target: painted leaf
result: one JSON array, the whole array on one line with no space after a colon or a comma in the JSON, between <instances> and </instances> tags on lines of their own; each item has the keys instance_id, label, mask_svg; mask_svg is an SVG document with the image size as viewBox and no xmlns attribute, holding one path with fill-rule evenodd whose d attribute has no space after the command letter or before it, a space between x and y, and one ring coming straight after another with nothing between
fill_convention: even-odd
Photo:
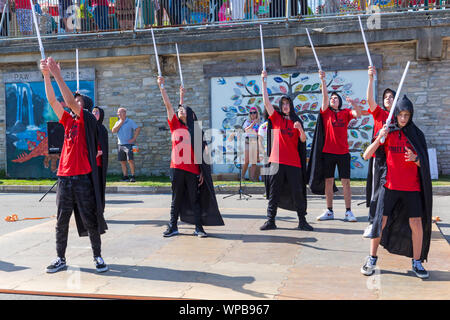
<instances>
[{"instance_id":1,"label":"painted leaf","mask_svg":"<svg viewBox=\"0 0 450 320\"><path fill-rule=\"evenodd\" d=\"M316 102L312 104L310 109L313 110L314 110L318 107L318 103Z\"/></svg>"},{"instance_id":2,"label":"painted leaf","mask_svg":"<svg viewBox=\"0 0 450 320\"><path fill-rule=\"evenodd\" d=\"M234 106L238 106L241 105L242 101L242 99L239 99L235 101Z\"/></svg>"},{"instance_id":3,"label":"painted leaf","mask_svg":"<svg viewBox=\"0 0 450 320\"><path fill-rule=\"evenodd\" d=\"M316 122L315 121L311 121L310 123L309 121L308 128L311 128L315 126L316 124Z\"/></svg>"},{"instance_id":4,"label":"painted leaf","mask_svg":"<svg viewBox=\"0 0 450 320\"><path fill-rule=\"evenodd\" d=\"M231 118L235 118L236 117L236 113L235 113L230 112L226 113L226 118L230 119Z\"/></svg>"},{"instance_id":5,"label":"painted leaf","mask_svg":"<svg viewBox=\"0 0 450 320\"><path fill-rule=\"evenodd\" d=\"M311 90L311 91L315 91L316 90L320 87L320 83L316 83L312 85Z\"/></svg>"},{"instance_id":6,"label":"painted leaf","mask_svg":"<svg viewBox=\"0 0 450 320\"><path fill-rule=\"evenodd\" d=\"M231 100L238 100L240 96L241 95L233 95L231 98Z\"/></svg>"},{"instance_id":7,"label":"painted leaf","mask_svg":"<svg viewBox=\"0 0 450 320\"><path fill-rule=\"evenodd\" d=\"M258 105L262 103L263 101L263 99L262 98L258 98L256 101L257 106Z\"/></svg>"},{"instance_id":8,"label":"painted leaf","mask_svg":"<svg viewBox=\"0 0 450 320\"><path fill-rule=\"evenodd\" d=\"M300 101L308 101L308 98L304 95L299 95L298 98Z\"/></svg>"},{"instance_id":9,"label":"painted leaf","mask_svg":"<svg viewBox=\"0 0 450 320\"><path fill-rule=\"evenodd\" d=\"M283 79L279 77L275 77L274 80L274 81L278 83L282 83L283 81Z\"/></svg>"},{"instance_id":10,"label":"painted leaf","mask_svg":"<svg viewBox=\"0 0 450 320\"><path fill-rule=\"evenodd\" d=\"M246 113L247 111L244 107L240 106L238 106L238 109L240 113Z\"/></svg>"},{"instance_id":11,"label":"painted leaf","mask_svg":"<svg viewBox=\"0 0 450 320\"><path fill-rule=\"evenodd\" d=\"M355 127L358 121L359 120L355 120L355 118L353 121L352 119L349 123L348 127L352 128Z\"/></svg>"},{"instance_id":12,"label":"painted leaf","mask_svg":"<svg viewBox=\"0 0 450 320\"><path fill-rule=\"evenodd\" d=\"M308 109L308 108L310 104L309 101L307 104L306 102L303 106L302 110L304 110Z\"/></svg>"},{"instance_id":13,"label":"painted leaf","mask_svg":"<svg viewBox=\"0 0 450 320\"><path fill-rule=\"evenodd\" d=\"M289 74L282 74L281 77L287 79L289 78Z\"/></svg>"},{"instance_id":14,"label":"painted leaf","mask_svg":"<svg viewBox=\"0 0 450 320\"><path fill-rule=\"evenodd\" d=\"M304 87L302 86L304 85L300 84L296 86L294 91L296 92L301 91L301 89Z\"/></svg>"},{"instance_id":15,"label":"painted leaf","mask_svg":"<svg viewBox=\"0 0 450 320\"><path fill-rule=\"evenodd\" d=\"M302 91L305 92L310 91L310 90L312 86L311 85L308 85L304 86L304 87Z\"/></svg>"},{"instance_id":16,"label":"painted leaf","mask_svg":"<svg viewBox=\"0 0 450 320\"><path fill-rule=\"evenodd\" d=\"M256 98L252 98L248 100L248 104L253 104L255 102Z\"/></svg>"},{"instance_id":17,"label":"painted leaf","mask_svg":"<svg viewBox=\"0 0 450 320\"><path fill-rule=\"evenodd\" d=\"M253 87L256 94L257 92L257 95L260 91L260 89L258 85L254 85L254 87Z\"/></svg>"},{"instance_id":18,"label":"painted leaf","mask_svg":"<svg viewBox=\"0 0 450 320\"><path fill-rule=\"evenodd\" d=\"M292 76L292 78L296 78L301 74L299 73L293 73Z\"/></svg>"},{"instance_id":19,"label":"painted leaf","mask_svg":"<svg viewBox=\"0 0 450 320\"><path fill-rule=\"evenodd\" d=\"M354 150L355 149L359 149L361 146L362 142L361 141L359 141L357 142L353 145Z\"/></svg>"},{"instance_id":20,"label":"painted leaf","mask_svg":"<svg viewBox=\"0 0 450 320\"><path fill-rule=\"evenodd\" d=\"M301 81L306 81L310 78L307 76L302 78L301 77Z\"/></svg>"},{"instance_id":21,"label":"painted leaf","mask_svg":"<svg viewBox=\"0 0 450 320\"><path fill-rule=\"evenodd\" d=\"M349 141L349 147L353 147L352 146L354 142L355 141Z\"/></svg>"},{"instance_id":22,"label":"painted leaf","mask_svg":"<svg viewBox=\"0 0 450 320\"><path fill-rule=\"evenodd\" d=\"M308 119L309 118L305 115L300 115L301 120L303 121L307 121Z\"/></svg>"},{"instance_id":23,"label":"painted leaf","mask_svg":"<svg viewBox=\"0 0 450 320\"><path fill-rule=\"evenodd\" d=\"M351 130L350 132L352 137L354 137L354 138L358 139L358 134L356 130Z\"/></svg>"},{"instance_id":24,"label":"painted leaf","mask_svg":"<svg viewBox=\"0 0 450 320\"><path fill-rule=\"evenodd\" d=\"M240 87L244 87L244 84L240 82L236 82L236 85Z\"/></svg>"},{"instance_id":25,"label":"painted leaf","mask_svg":"<svg viewBox=\"0 0 450 320\"><path fill-rule=\"evenodd\" d=\"M252 80L248 82L247 85L249 87L253 86L254 84L255 86L256 81L254 80Z\"/></svg>"},{"instance_id":26,"label":"painted leaf","mask_svg":"<svg viewBox=\"0 0 450 320\"><path fill-rule=\"evenodd\" d=\"M222 123L223 130L224 129L230 129L230 125L227 118L225 118Z\"/></svg>"},{"instance_id":27,"label":"painted leaf","mask_svg":"<svg viewBox=\"0 0 450 320\"><path fill-rule=\"evenodd\" d=\"M363 127L360 129L367 131L373 130L372 129L373 127L369 125L367 125Z\"/></svg>"},{"instance_id":28,"label":"painted leaf","mask_svg":"<svg viewBox=\"0 0 450 320\"><path fill-rule=\"evenodd\" d=\"M221 111L228 112L229 110L227 106L223 106L221 109L223 110Z\"/></svg>"},{"instance_id":29,"label":"painted leaf","mask_svg":"<svg viewBox=\"0 0 450 320\"><path fill-rule=\"evenodd\" d=\"M313 138L314 134L314 132L309 131L308 134L309 137L312 138Z\"/></svg>"},{"instance_id":30,"label":"painted leaf","mask_svg":"<svg viewBox=\"0 0 450 320\"><path fill-rule=\"evenodd\" d=\"M371 118L367 117L363 119L361 123L361 125L364 125L368 123L370 119Z\"/></svg>"},{"instance_id":31,"label":"painted leaf","mask_svg":"<svg viewBox=\"0 0 450 320\"><path fill-rule=\"evenodd\" d=\"M362 138L367 139L369 139L369 137L367 133L362 131L360 133L362 137Z\"/></svg>"},{"instance_id":32,"label":"painted leaf","mask_svg":"<svg viewBox=\"0 0 450 320\"><path fill-rule=\"evenodd\" d=\"M341 86L342 85L331 85L331 87L334 91L338 90Z\"/></svg>"},{"instance_id":33,"label":"painted leaf","mask_svg":"<svg viewBox=\"0 0 450 320\"><path fill-rule=\"evenodd\" d=\"M283 86L280 86L280 91L285 94L287 93L287 89Z\"/></svg>"},{"instance_id":34,"label":"painted leaf","mask_svg":"<svg viewBox=\"0 0 450 320\"><path fill-rule=\"evenodd\" d=\"M352 83L347 83L349 84L344 85L343 90L348 90L352 87Z\"/></svg>"},{"instance_id":35,"label":"painted leaf","mask_svg":"<svg viewBox=\"0 0 450 320\"><path fill-rule=\"evenodd\" d=\"M309 114L308 116L309 120L314 121L316 120L316 118L313 114Z\"/></svg>"}]
</instances>

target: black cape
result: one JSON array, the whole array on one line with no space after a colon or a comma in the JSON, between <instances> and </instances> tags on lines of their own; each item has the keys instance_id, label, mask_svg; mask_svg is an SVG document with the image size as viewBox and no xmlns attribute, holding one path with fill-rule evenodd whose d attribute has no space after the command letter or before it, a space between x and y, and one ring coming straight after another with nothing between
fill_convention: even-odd
<instances>
[{"instance_id":1,"label":"black cape","mask_svg":"<svg viewBox=\"0 0 450 320\"><path fill-rule=\"evenodd\" d=\"M370 207L369 212L369 219L372 219L375 213L377 203L380 191L385 183L384 179L386 172L386 160L384 157L384 152L379 153L378 149L374 157L370 157L367 176L366 183L366 207ZM383 99L382 108L387 111L386 107L384 104L384 98L387 92L391 92L395 96L397 92L389 88L384 90L382 97ZM378 132L373 131L372 138L373 136L372 142L374 141L376 136Z\"/></svg>"},{"instance_id":2,"label":"black cape","mask_svg":"<svg viewBox=\"0 0 450 320\"><path fill-rule=\"evenodd\" d=\"M104 111L101 107L96 107L100 113L100 117L97 123L97 127L98 143L102 152L101 161L102 159L102 165L99 169L99 174L101 193L102 204L104 210L105 204L106 179L108 167L108 159L109 159L108 155L109 149L108 136L108 132L106 128L103 124L104 116Z\"/></svg>"},{"instance_id":3,"label":"black cape","mask_svg":"<svg viewBox=\"0 0 450 320\"><path fill-rule=\"evenodd\" d=\"M93 186L96 205L96 214L99 234L105 233L108 228L103 214L104 212L104 197L102 201L101 185L98 174L96 159L98 148L98 124L96 119L90 111L82 109L85 127L85 133L87 145L89 163L92 169L91 175L90 175ZM79 236L88 236L88 232L83 223L77 207L75 206L74 210L75 220Z\"/></svg>"},{"instance_id":4,"label":"black cape","mask_svg":"<svg viewBox=\"0 0 450 320\"><path fill-rule=\"evenodd\" d=\"M210 161L204 158L206 143L204 140L204 133L198 124L196 115L190 107L186 107L186 125L190 134L192 147L195 153L196 151L193 141L196 141L196 135L200 134L199 142L201 140L201 154L196 155L196 159L202 159L202 163L199 164L200 170L203 175L203 183L199 188L199 199L201 211L201 222L203 226L221 226L225 224L220 213L215 193L211 172ZM195 224L195 212L191 206L187 198L185 198L180 210L180 220L190 224Z\"/></svg>"},{"instance_id":5,"label":"black cape","mask_svg":"<svg viewBox=\"0 0 450 320\"><path fill-rule=\"evenodd\" d=\"M324 167L322 153L325 141L325 130L322 117L319 111L317 119L315 130L310 153L310 156L307 168L306 173L307 182L309 186L312 193L320 195L325 195L325 186ZM339 191L334 182L333 191L335 192Z\"/></svg>"},{"instance_id":6,"label":"black cape","mask_svg":"<svg viewBox=\"0 0 450 320\"><path fill-rule=\"evenodd\" d=\"M297 211L295 204L296 202L290 188L287 180L286 180L281 183L281 189L278 207L286 210L293 211ZM306 174L306 142L301 142L300 138L299 138L297 151L299 155L301 164L303 197L305 204L305 212L306 214L307 205ZM292 100L287 96L283 96L280 100L280 107L276 107L274 112L278 112L281 116L285 116L278 110L281 110L281 104L284 97L289 100L291 107L289 115L290 120L295 123L296 121L300 122L303 128L303 122L295 113ZM267 134L267 155L269 158L272 148L272 123L270 119L268 119ZM271 175L263 175L265 185L266 195L269 196L271 183L270 182ZM270 163L265 165L265 169L269 171Z\"/></svg>"},{"instance_id":7,"label":"black cape","mask_svg":"<svg viewBox=\"0 0 450 320\"><path fill-rule=\"evenodd\" d=\"M427 146L426 140L422 131L416 126L412 120L413 113L412 104L405 96L398 104L394 113L397 114L402 110L407 110L411 112L411 118L409 123L404 128L400 129L395 125L390 125L390 133L401 130L405 135L417 154L420 161L419 173L421 190L420 193L422 204L422 217L423 239L422 250L420 260L422 261L427 260L431 240L432 218L432 187ZM394 209L392 215L390 215L383 231L380 243L388 252L413 258L412 236L409 225L409 218L404 206L398 204ZM372 231L371 237L375 238L379 237L382 227L382 221L384 206L384 195L385 189L382 188L379 195ZM381 151L384 152L384 148L380 146ZM381 179L385 179L385 175Z\"/></svg>"}]
</instances>

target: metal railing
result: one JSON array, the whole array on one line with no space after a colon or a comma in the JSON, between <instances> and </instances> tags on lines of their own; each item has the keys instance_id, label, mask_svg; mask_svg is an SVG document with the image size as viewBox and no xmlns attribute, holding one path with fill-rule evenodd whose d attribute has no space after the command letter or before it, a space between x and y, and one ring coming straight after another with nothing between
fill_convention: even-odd
<instances>
[{"instance_id":1,"label":"metal railing","mask_svg":"<svg viewBox=\"0 0 450 320\"><path fill-rule=\"evenodd\" d=\"M305 19L332 16L339 16L372 13L381 13L405 11L440 10L450 9L450 0L32 0L34 5L41 35L45 36L67 34L65 35L118 31L136 31L153 27L195 27L209 25L242 24L289 20ZM0 26L0 39L28 37L36 33L33 25L31 5L30 0L0 0L1 19Z\"/></svg>"}]
</instances>

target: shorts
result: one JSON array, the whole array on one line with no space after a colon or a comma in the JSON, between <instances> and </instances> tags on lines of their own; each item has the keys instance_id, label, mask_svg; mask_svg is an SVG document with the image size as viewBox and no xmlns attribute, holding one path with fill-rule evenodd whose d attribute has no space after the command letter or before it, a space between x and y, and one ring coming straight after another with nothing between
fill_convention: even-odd
<instances>
[{"instance_id":1,"label":"shorts","mask_svg":"<svg viewBox=\"0 0 450 320\"><path fill-rule=\"evenodd\" d=\"M336 166L338 167L339 175L339 179L350 179L350 153L340 155L340 154L322 153L323 160L324 176L327 180L327 178L334 178Z\"/></svg>"},{"instance_id":2,"label":"shorts","mask_svg":"<svg viewBox=\"0 0 450 320\"><path fill-rule=\"evenodd\" d=\"M423 209L422 206L421 195L419 191L405 191L391 190L385 187L384 206L383 216L390 216L395 207L399 202L406 207L406 211L408 214L409 218L415 218L422 217L422 213Z\"/></svg>"},{"instance_id":3,"label":"shorts","mask_svg":"<svg viewBox=\"0 0 450 320\"><path fill-rule=\"evenodd\" d=\"M118 161L125 161L134 160L133 145L131 144L126 144L124 145L118 145Z\"/></svg>"}]
</instances>

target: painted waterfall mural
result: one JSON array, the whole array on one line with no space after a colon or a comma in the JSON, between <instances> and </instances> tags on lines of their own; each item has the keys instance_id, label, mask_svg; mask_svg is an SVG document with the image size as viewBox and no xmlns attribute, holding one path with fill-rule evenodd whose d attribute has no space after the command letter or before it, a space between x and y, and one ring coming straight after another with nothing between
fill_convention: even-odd
<instances>
[{"instance_id":1,"label":"painted waterfall mural","mask_svg":"<svg viewBox=\"0 0 450 320\"><path fill-rule=\"evenodd\" d=\"M59 158L59 154L48 154L47 121L58 121L57 117L46 99L44 83L41 81L31 82L17 82L5 83L6 125L7 163L7 176L14 178L42 178L55 177ZM80 81L80 91L94 99L94 81ZM61 101L63 101L57 85L53 82L56 97ZM67 81L68 86L72 91L76 91L76 81Z\"/></svg>"},{"instance_id":2,"label":"painted waterfall mural","mask_svg":"<svg viewBox=\"0 0 450 320\"><path fill-rule=\"evenodd\" d=\"M254 76L211 78L211 97L212 103L211 122L212 128L220 130L224 136L224 141L228 141L229 136L234 129L241 129L251 107L257 107L262 115L264 108L261 90L261 79L259 75ZM348 132L351 159L351 178L366 178L368 163L361 158L365 149L369 144L373 128L373 118L368 112L368 105L366 101L367 79L367 70L361 70L349 71L327 72L326 79L328 91L337 91L343 99L343 108L352 107L344 100L348 96L356 101L363 107L362 118L350 121ZM308 74L300 73L288 73L268 76L268 91L271 103L277 106L282 95L288 95L293 99L296 112L303 121L305 131L307 135L307 146L309 154L317 118L320 110L322 98L320 81L317 73ZM235 163L237 158L232 145L226 143L214 149L214 153L222 153L228 160L223 164L213 163L213 173L237 173L238 169Z\"/></svg>"}]
</instances>

